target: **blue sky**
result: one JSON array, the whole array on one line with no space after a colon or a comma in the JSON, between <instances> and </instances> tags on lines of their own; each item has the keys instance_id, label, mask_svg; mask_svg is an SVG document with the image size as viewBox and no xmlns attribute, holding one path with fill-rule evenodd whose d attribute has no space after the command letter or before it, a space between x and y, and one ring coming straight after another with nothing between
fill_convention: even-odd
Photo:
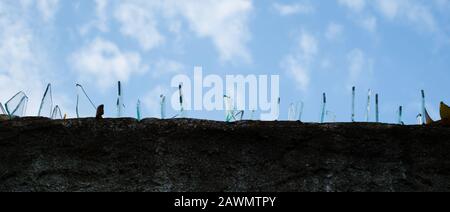
<instances>
[{"instance_id":1,"label":"blue sky","mask_svg":"<svg viewBox=\"0 0 450 212\"><path fill-rule=\"evenodd\" d=\"M175 74L181 73L192 75L194 66L202 66L205 74L279 74L281 81L281 119L287 119L289 103L305 101L304 121L317 122L320 116L321 94L326 91L328 98L328 110L335 113L338 121L350 121L351 88L354 84L357 88L357 119L363 122L368 88L380 95L381 121L386 122L396 122L396 111L400 105L405 107L405 123L416 123L416 116L420 111L420 90L425 89L427 96L427 106L433 118L439 119L439 101L450 101L450 0L290 0L282 1L260 0L164 0L0 0L0 100L3 104L18 91L23 90L30 96L28 115L36 115L41 98L47 83L52 83L54 102L62 107L62 112L74 117L76 94L75 83L82 83L96 104L106 104L106 116L115 117L116 84L119 79L123 82L127 116L135 116L135 106L138 99L142 101L144 116L150 117L159 115L159 97L161 93L171 94L170 81ZM202 112L188 112L189 117L224 120L224 111ZM169 110L169 115L176 112Z\"/></svg>"}]
</instances>

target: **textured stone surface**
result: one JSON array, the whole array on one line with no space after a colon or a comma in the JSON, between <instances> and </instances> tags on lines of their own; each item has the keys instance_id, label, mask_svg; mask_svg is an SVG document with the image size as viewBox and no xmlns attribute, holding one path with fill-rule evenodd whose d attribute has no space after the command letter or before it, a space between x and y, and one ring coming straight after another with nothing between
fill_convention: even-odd
<instances>
[{"instance_id":1,"label":"textured stone surface","mask_svg":"<svg viewBox=\"0 0 450 212\"><path fill-rule=\"evenodd\" d=\"M450 129L438 126L425 127L366 124L334 124L320 125L291 122L243 122L231 124L196 120L145 120L139 123L132 119L107 119L99 121L91 119L60 121L28 118L9 121L0 121L0 191L265 191L269 192L284 191L450 191Z\"/></svg>"}]
</instances>

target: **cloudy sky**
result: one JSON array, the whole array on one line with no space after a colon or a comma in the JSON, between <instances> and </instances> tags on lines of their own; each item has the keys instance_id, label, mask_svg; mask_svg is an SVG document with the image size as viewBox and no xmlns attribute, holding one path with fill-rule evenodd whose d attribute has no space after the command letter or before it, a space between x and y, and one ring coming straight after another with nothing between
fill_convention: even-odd
<instances>
[{"instance_id":1,"label":"cloudy sky","mask_svg":"<svg viewBox=\"0 0 450 212\"><path fill-rule=\"evenodd\" d=\"M305 121L318 121L320 114L321 93L326 92L329 100L328 110L335 113L338 121L350 121L351 88L354 84L357 88L357 120L364 120L365 107L368 89L380 94L381 121L396 122L396 111L400 105L404 106L406 123L416 123L415 117L420 111L420 90L425 88L427 95L427 106L434 118L438 118L438 103L443 100L450 103L450 0L288 0L284 1L264 0L93 0L0 0L0 100L3 104L18 91L24 90L30 98L27 114L36 116L41 98L47 83L52 83L54 100L70 116L74 116L76 97L75 83L82 83L96 104L105 104L107 116L115 116L116 83L119 79L123 82L127 116L134 116L136 101L141 98L144 116L157 116L159 109L159 94L164 93L171 94L170 80L177 73L192 75L194 66L203 66L204 74L279 74L281 81L281 119L287 119L289 103L305 101ZM223 120L224 112L189 112L190 117Z\"/></svg>"}]
</instances>

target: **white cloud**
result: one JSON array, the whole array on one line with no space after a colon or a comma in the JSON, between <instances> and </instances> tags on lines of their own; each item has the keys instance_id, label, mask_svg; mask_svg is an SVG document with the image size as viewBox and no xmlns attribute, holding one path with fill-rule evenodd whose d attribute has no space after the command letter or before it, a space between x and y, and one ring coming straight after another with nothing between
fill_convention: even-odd
<instances>
[{"instance_id":1,"label":"white cloud","mask_svg":"<svg viewBox=\"0 0 450 212\"><path fill-rule=\"evenodd\" d=\"M121 33L132 38L136 39L140 44L144 50L148 51L153 49L161 45L165 40L164 36L159 32L158 28L158 24L155 16L152 10L148 10L146 7L146 3L143 4L138 1L133 1L127 2L125 1L119 5L115 12L115 17L121 24ZM152 3L149 4L153 5Z\"/></svg>"},{"instance_id":2,"label":"white cloud","mask_svg":"<svg viewBox=\"0 0 450 212\"><path fill-rule=\"evenodd\" d=\"M280 15L285 16L293 15L298 14L309 14L314 12L316 10L315 9L312 5L303 3L289 4L274 3L273 6L273 7Z\"/></svg>"},{"instance_id":3,"label":"white cloud","mask_svg":"<svg viewBox=\"0 0 450 212\"><path fill-rule=\"evenodd\" d=\"M281 63L281 67L287 72L287 74L294 78L297 83L297 87L302 90L306 91L309 85L310 81L310 70L311 66L315 59L319 51L319 45L317 39L312 35L307 32L303 31L300 36L297 46L294 53L287 55Z\"/></svg>"},{"instance_id":4,"label":"white cloud","mask_svg":"<svg viewBox=\"0 0 450 212\"><path fill-rule=\"evenodd\" d=\"M57 11L59 4L59 0L36 0L37 7L38 9L41 13L44 20L47 21L52 20L54 16Z\"/></svg>"},{"instance_id":5,"label":"white cloud","mask_svg":"<svg viewBox=\"0 0 450 212\"><path fill-rule=\"evenodd\" d=\"M360 19L358 22L358 23L361 27L369 32L376 32L377 28L377 18L373 16L371 16L369 17Z\"/></svg>"},{"instance_id":6,"label":"white cloud","mask_svg":"<svg viewBox=\"0 0 450 212\"><path fill-rule=\"evenodd\" d=\"M338 0L339 3L343 5L356 12L361 12L364 8L365 10L366 2L365 0Z\"/></svg>"},{"instance_id":7,"label":"white cloud","mask_svg":"<svg viewBox=\"0 0 450 212\"><path fill-rule=\"evenodd\" d=\"M166 30L176 37L175 41L180 43L181 33L193 33L196 37L210 39L218 51L221 61L226 62L234 62L239 61L250 62L252 58L247 45L251 38L251 34L248 25L250 13L254 10L252 0L228 0L224 1L208 0L167 0L163 1L159 0L130 0L126 1L110 1L114 3L113 16L120 25L120 32L124 35L137 41L146 52L162 46L169 40L169 34L164 35L162 31ZM87 31L85 26L81 32Z\"/></svg>"},{"instance_id":8,"label":"white cloud","mask_svg":"<svg viewBox=\"0 0 450 212\"><path fill-rule=\"evenodd\" d=\"M96 10L95 8L96 14L94 15L96 15L95 19L88 23L82 26L79 30L81 35L85 35L91 30L95 28L102 32L106 32L109 31L108 22L107 24L108 18L107 10L110 5L109 2L111 1L107 0L95 0Z\"/></svg>"},{"instance_id":9,"label":"white cloud","mask_svg":"<svg viewBox=\"0 0 450 212\"><path fill-rule=\"evenodd\" d=\"M70 56L69 60L73 65L74 69L79 72L80 76L83 78L89 78L93 77L101 88L107 88L114 85L116 81L127 81L132 74L141 74L147 71L148 68L142 64L141 57L138 53L130 52L122 52L114 43L97 37L96 39Z\"/></svg>"},{"instance_id":10,"label":"white cloud","mask_svg":"<svg viewBox=\"0 0 450 212\"><path fill-rule=\"evenodd\" d=\"M353 85L361 80L365 80L370 79L370 75L372 74L373 70L374 60L370 58L368 58L364 52L360 49L354 49L347 54L347 59L349 66L348 70L349 72L349 82Z\"/></svg>"},{"instance_id":11,"label":"white cloud","mask_svg":"<svg viewBox=\"0 0 450 212\"><path fill-rule=\"evenodd\" d=\"M339 24L333 22L328 25L325 35L325 37L329 40L333 41L338 39L342 36L343 32L343 26Z\"/></svg>"},{"instance_id":12,"label":"white cloud","mask_svg":"<svg viewBox=\"0 0 450 212\"><path fill-rule=\"evenodd\" d=\"M185 71L185 67L184 64L181 63L174 60L166 59L159 59L153 64L151 68L152 76L156 78L157 77L161 77L162 75L173 74L179 74Z\"/></svg>"}]
</instances>

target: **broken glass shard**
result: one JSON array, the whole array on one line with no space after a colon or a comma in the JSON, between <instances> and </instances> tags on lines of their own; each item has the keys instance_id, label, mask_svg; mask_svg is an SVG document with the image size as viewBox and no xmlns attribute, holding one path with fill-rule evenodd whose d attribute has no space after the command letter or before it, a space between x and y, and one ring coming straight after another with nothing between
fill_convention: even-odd
<instances>
[{"instance_id":1,"label":"broken glass shard","mask_svg":"<svg viewBox=\"0 0 450 212\"><path fill-rule=\"evenodd\" d=\"M93 114L96 114L97 108L90 98L89 97L86 92L82 85L76 83L77 91L76 110L77 118L84 117L92 117Z\"/></svg>"},{"instance_id":2,"label":"broken glass shard","mask_svg":"<svg viewBox=\"0 0 450 212\"><path fill-rule=\"evenodd\" d=\"M118 81L118 96L116 105L117 109L117 116L118 118L122 117L122 114L125 107L124 102L123 104L122 89L121 83L122 82Z\"/></svg>"},{"instance_id":3,"label":"broken glass shard","mask_svg":"<svg viewBox=\"0 0 450 212\"><path fill-rule=\"evenodd\" d=\"M26 111L27 104L28 102L28 98L24 92L19 92L8 101L5 105L7 114L11 117L21 117L25 115Z\"/></svg>"},{"instance_id":4,"label":"broken glass shard","mask_svg":"<svg viewBox=\"0 0 450 212\"><path fill-rule=\"evenodd\" d=\"M281 102L281 98L278 98L277 111L276 109L277 115L276 116L276 120L279 120L280 116L280 111L281 105L280 107Z\"/></svg>"},{"instance_id":5,"label":"broken glass shard","mask_svg":"<svg viewBox=\"0 0 450 212\"><path fill-rule=\"evenodd\" d=\"M422 114L418 114L416 118L417 118L417 121L418 125L422 125L424 123L423 120Z\"/></svg>"},{"instance_id":6,"label":"broken glass shard","mask_svg":"<svg viewBox=\"0 0 450 212\"><path fill-rule=\"evenodd\" d=\"M51 84L48 84L45 91L43 96L41 100L40 109L39 107L38 117L45 117L50 118L52 117L53 107L52 91Z\"/></svg>"},{"instance_id":7,"label":"broken glass shard","mask_svg":"<svg viewBox=\"0 0 450 212\"><path fill-rule=\"evenodd\" d=\"M352 87L352 106L351 110L352 110L351 118L352 122L355 122L355 99L356 91L356 87Z\"/></svg>"},{"instance_id":8,"label":"broken glass shard","mask_svg":"<svg viewBox=\"0 0 450 212\"><path fill-rule=\"evenodd\" d=\"M299 115L298 120L301 121L302 121L302 117L304 108L304 102L301 102L300 104Z\"/></svg>"},{"instance_id":9,"label":"broken glass shard","mask_svg":"<svg viewBox=\"0 0 450 212\"><path fill-rule=\"evenodd\" d=\"M421 111L422 109L421 115L422 119L422 123L421 124L425 125L426 123L426 119L424 118L426 115L425 97L425 91L423 90L421 90L422 98L422 103L421 107L422 105Z\"/></svg>"},{"instance_id":10,"label":"broken glass shard","mask_svg":"<svg viewBox=\"0 0 450 212\"><path fill-rule=\"evenodd\" d=\"M336 114L330 111L327 111L326 113L328 121L329 120L331 121L329 122L335 123L336 121Z\"/></svg>"},{"instance_id":11,"label":"broken glass shard","mask_svg":"<svg viewBox=\"0 0 450 212\"><path fill-rule=\"evenodd\" d=\"M183 84L179 84L179 94L180 100L179 98L180 108L180 112L179 116L180 118L184 118L184 110L183 99L184 101L183 96Z\"/></svg>"},{"instance_id":12,"label":"broken glass shard","mask_svg":"<svg viewBox=\"0 0 450 212\"><path fill-rule=\"evenodd\" d=\"M380 95L376 94L375 99L375 104L376 110L375 108L376 112L376 123L379 123L380 122L379 117L380 119L379 114L379 96Z\"/></svg>"},{"instance_id":13,"label":"broken glass shard","mask_svg":"<svg viewBox=\"0 0 450 212\"><path fill-rule=\"evenodd\" d=\"M136 116L138 121L141 121L141 104L140 100L137 101L136 110Z\"/></svg>"},{"instance_id":14,"label":"broken glass shard","mask_svg":"<svg viewBox=\"0 0 450 212\"><path fill-rule=\"evenodd\" d=\"M164 95L160 95L160 115L161 119L165 119L166 117L166 111L165 106L166 108L165 104L166 106L166 97Z\"/></svg>"},{"instance_id":15,"label":"broken glass shard","mask_svg":"<svg viewBox=\"0 0 450 212\"><path fill-rule=\"evenodd\" d=\"M370 122L370 118L371 102L371 98L372 92L369 88L368 95L366 109L366 122Z\"/></svg>"},{"instance_id":16,"label":"broken glass shard","mask_svg":"<svg viewBox=\"0 0 450 212\"><path fill-rule=\"evenodd\" d=\"M225 121L228 122L232 121L233 119L233 113L232 115L233 111L233 103L231 97L224 95L225 112Z\"/></svg>"},{"instance_id":17,"label":"broken glass shard","mask_svg":"<svg viewBox=\"0 0 450 212\"><path fill-rule=\"evenodd\" d=\"M326 104L327 102L326 97L326 93L323 93L323 97L322 108L320 120L320 123L324 123L325 116L326 114L325 115L326 111Z\"/></svg>"},{"instance_id":18,"label":"broken glass shard","mask_svg":"<svg viewBox=\"0 0 450 212\"><path fill-rule=\"evenodd\" d=\"M401 106L399 107L398 116L398 124L403 125L404 124L402 120L403 111L403 107Z\"/></svg>"},{"instance_id":19,"label":"broken glass shard","mask_svg":"<svg viewBox=\"0 0 450 212\"><path fill-rule=\"evenodd\" d=\"M297 109L295 105L292 103L291 103L289 108L288 115L288 120L291 121L295 121L296 117L297 117L296 113Z\"/></svg>"},{"instance_id":20,"label":"broken glass shard","mask_svg":"<svg viewBox=\"0 0 450 212\"><path fill-rule=\"evenodd\" d=\"M59 120L63 119L63 117L60 109L58 105L56 105L52 113L52 114L51 118L55 120Z\"/></svg>"},{"instance_id":21,"label":"broken glass shard","mask_svg":"<svg viewBox=\"0 0 450 212\"><path fill-rule=\"evenodd\" d=\"M7 113L5 109L4 108L2 103L0 103L0 112L1 114L0 115L7 115Z\"/></svg>"}]
</instances>

